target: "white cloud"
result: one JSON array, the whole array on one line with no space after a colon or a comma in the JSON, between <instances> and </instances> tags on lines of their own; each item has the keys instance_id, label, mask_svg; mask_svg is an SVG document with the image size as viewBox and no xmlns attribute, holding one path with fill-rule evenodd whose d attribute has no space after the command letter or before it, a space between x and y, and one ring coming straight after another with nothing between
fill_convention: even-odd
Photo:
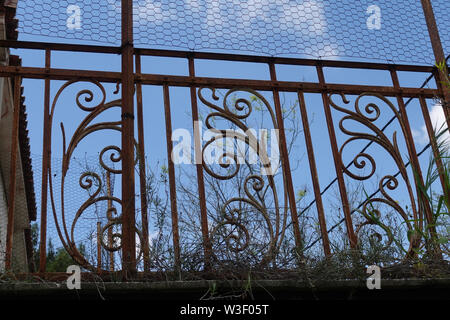
<instances>
[{"instance_id":1,"label":"white cloud","mask_svg":"<svg viewBox=\"0 0 450 320\"><path fill-rule=\"evenodd\" d=\"M177 10L171 6L167 11L163 11L162 5L160 2L156 2L151 0L146 0L143 2L139 2L138 5L133 7L133 11L134 15L139 17L139 19L146 20L153 23L158 24L162 24L173 20L177 21Z\"/></svg>"},{"instance_id":2,"label":"white cloud","mask_svg":"<svg viewBox=\"0 0 450 320\"><path fill-rule=\"evenodd\" d=\"M157 24L161 24L168 21L177 20L177 10L172 7L167 11L163 11L162 4L158 2L151 0L146 0L142 1L139 1L137 5L134 3L133 10L133 15L138 17L139 19L148 21ZM110 6L115 10L113 11L109 11L109 14L114 17L116 15L121 13L121 0L107 0Z\"/></svg>"},{"instance_id":3,"label":"white cloud","mask_svg":"<svg viewBox=\"0 0 450 320\"><path fill-rule=\"evenodd\" d=\"M315 0L306 0L301 3L293 3L288 0L250 0L246 1L234 0L228 2L220 1L212 1L208 0L204 6L197 0L186 0L186 8L191 11L200 11L206 8L206 18L205 25L219 29L226 28L227 26L236 22L242 25L247 29L251 29L255 19L259 19L268 24L278 22L287 29L299 31L307 35L322 35L326 30L327 24L325 18L323 4ZM182 9L169 8L169 12L163 11L161 3L153 0L139 1L134 8L134 14L141 19L160 24L167 21L178 19L177 12ZM108 2L120 11L120 4L115 0L108 0ZM273 9L275 7L280 9L281 14L277 15Z\"/></svg>"},{"instance_id":4,"label":"white cloud","mask_svg":"<svg viewBox=\"0 0 450 320\"><path fill-rule=\"evenodd\" d=\"M200 7L199 0L186 0L186 3L189 9L199 9Z\"/></svg>"},{"instance_id":5,"label":"white cloud","mask_svg":"<svg viewBox=\"0 0 450 320\"><path fill-rule=\"evenodd\" d=\"M442 106L439 104L435 104L429 112L432 125L435 132L440 132L446 129L447 127L444 112ZM418 130L412 130L414 140L421 144L427 144L429 141L427 130L425 124ZM439 142L444 143L447 147L450 146L450 134L448 130L440 137Z\"/></svg>"},{"instance_id":6,"label":"white cloud","mask_svg":"<svg viewBox=\"0 0 450 320\"><path fill-rule=\"evenodd\" d=\"M338 46L333 44L329 44L331 45L321 45L320 48L318 44L312 47L305 48L305 54L309 55L315 58L332 57L336 60L340 60Z\"/></svg>"},{"instance_id":7,"label":"white cloud","mask_svg":"<svg viewBox=\"0 0 450 320\"><path fill-rule=\"evenodd\" d=\"M208 26L213 27L219 28L223 28L226 22L225 17L222 13L220 7L220 3L219 3L215 1L208 1L207 4L206 14L207 12L207 18L206 22Z\"/></svg>"},{"instance_id":8,"label":"white cloud","mask_svg":"<svg viewBox=\"0 0 450 320\"><path fill-rule=\"evenodd\" d=\"M157 23L158 22L162 22L167 18L163 15L160 3L155 3L152 1L147 1L142 5L140 5L133 10L135 10L134 14L137 14L140 19L147 19L148 21ZM153 14L148 14L151 13Z\"/></svg>"},{"instance_id":9,"label":"white cloud","mask_svg":"<svg viewBox=\"0 0 450 320\"><path fill-rule=\"evenodd\" d=\"M280 23L288 26L293 24L293 28L307 35L313 34L316 35L321 35L326 32L327 26L326 20L324 12L323 4L314 0L305 1L300 4L292 4L290 1L278 0L277 5L281 6L283 14L280 19Z\"/></svg>"},{"instance_id":10,"label":"white cloud","mask_svg":"<svg viewBox=\"0 0 450 320\"><path fill-rule=\"evenodd\" d=\"M148 235L148 242L149 248L151 248L154 242L155 241L156 241L159 236L159 232L157 231L150 231ZM141 251L142 250L143 250L141 242L141 240L138 234L135 235L136 249L136 256L138 257Z\"/></svg>"},{"instance_id":11,"label":"white cloud","mask_svg":"<svg viewBox=\"0 0 450 320\"><path fill-rule=\"evenodd\" d=\"M208 37L221 43L225 35L234 37L236 32L250 34L256 39L262 37L264 32L264 38L269 37L275 38L281 36L283 32L300 39L304 37L311 38L327 35L328 27L325 14L324 5L321 1L315 0L292 1L288 0L227 0L216 1L210 0L185 0L185 6L177 6L173 3L163 5L161 1L151 0L139 0L133 8L135 18L159 25L170 22L182 24L190 20L193 14L200 14L200 21L195 21L196 24L200 23L200 28L207 31ZM320 43L303 53L315 57L338 57L340 51L337 45L331 49L329 40L325 43ZM121 7L119 0L107 0L116 13L120 13ZM192 33L194 30L185 30ZM232 34L227 34L232 30Z\"/></svg>"}]
</instances>

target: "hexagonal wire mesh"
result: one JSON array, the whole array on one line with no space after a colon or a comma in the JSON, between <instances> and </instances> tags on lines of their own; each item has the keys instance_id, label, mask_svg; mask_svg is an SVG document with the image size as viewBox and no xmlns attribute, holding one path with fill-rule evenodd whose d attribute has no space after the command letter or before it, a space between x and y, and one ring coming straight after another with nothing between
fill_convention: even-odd
<instances>
[{"instance_id":1,"label":"hexagonal wire mesh","mask_svg":"<svg viewBox=\"0 0 450 320\"><path fill-rule=\"evenodd\" d=\"M382 15L380 28L368 28L367 21L372 13L368 8L372 5L371 1L352 2L331 0L327 1L312 0L298 1L279 0L227 1L157 1L133 1L135 45L154 48L200 50L275 55L290 55L321 58L339 58L344 57L370 59L382 61L433 64L433 55L420 1L414 0L393 2L385 0L376 2ZM38 36L47 36L66 39L73 39L120 45L120 0L114 0L42 1L30 0L21 0L17 12L20 32ZM433 3L444 49L450 48L449 22L444 15L450 10L450 1L437 0ZM95 262L95 229L92 221L104 222L95 215L93 219L81 221L81 241ZM55 225L49 225L49 235L54 241L57 236ZM73 193L67 204L77 207L79 200ZM95 208L100 211L105 208Z\"/></svg>"},{"instance_id":2,"label":"hexagonal wire mesh","mask_svg":"<svg viewBox=\"0 0 450 320\"><path fill-rule=\"evenodd\" d=\"M234 0L211 1L207 0L133 0L135 45L154 48L201 50L261 54L274 56L291 55L318 58L360 58L399 63L434 63L433 55L420 0L379 1L367 0L357 1L323 0L252 0L248 1ZM64 0L60 1L44 0L20 0L18 6L19 31L26 34L92 41L118 45L120 41L120 22L121 0ZM446 16L450 10L450 0L433 0L433 5L446 55L450 47L450 20Z\"/></svg>"}]
</instances>

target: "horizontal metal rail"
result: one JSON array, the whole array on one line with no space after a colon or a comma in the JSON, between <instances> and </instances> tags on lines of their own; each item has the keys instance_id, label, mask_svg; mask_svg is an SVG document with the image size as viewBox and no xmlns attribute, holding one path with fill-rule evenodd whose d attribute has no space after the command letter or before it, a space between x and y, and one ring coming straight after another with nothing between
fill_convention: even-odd
<instances>
[{"instance_id":1,"label":"horizontal metal rail","mask_svg":"<svg viewBox=\"0 0 450 320\"><path fill-rule=\"evenodd\" d=\"M436 89L415 88L403 87L397 88L385 86L336 84L328 83L324 85L319 83L307 82L274 81L266 80L239 79L223 78L178 76L170 75L138 74L134 76L135 82L139 82L146 85L165 85L183 87L212 87L228 89L228 88L245 87L257 90L270 91L276 88L280 91L290 92L321 93L342 92L348 94L360 94L364 92L371 92L393 97L400 95L404 97L419 97L432 98L438 96L440 92ZM99 82L116 83L121 81L121 73L100 71L46 68L23 67L7 66L0 66L0 77L20 76L24 78L41 79L45 79L49 77L53 80L89 80L94 79Z\"/></svg>"}]
</instances>

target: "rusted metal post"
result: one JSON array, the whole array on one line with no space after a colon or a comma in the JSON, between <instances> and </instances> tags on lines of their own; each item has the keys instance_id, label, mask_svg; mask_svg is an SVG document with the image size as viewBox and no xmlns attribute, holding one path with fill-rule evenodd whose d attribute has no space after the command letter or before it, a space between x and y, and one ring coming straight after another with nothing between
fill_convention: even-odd
<instances>
[{"instance_id":1,"label":"rusted metal post","mask_svg":"<svg viewBox=\"0 0 450 320\"><path fill-rule=\"evenodd\" d=\"M190 86L191 100L191 104L193 124L194 136L195 161L197 172L197 181L198 185L200 209L201 223L203 243L205 267L206 270L210 269L210 263L212 252L212 247L209 236L208 218L207 216L206 199L204 182L203 167L202 165L203 161L201 141L200 133L197 127L199 119L197 100L197 91L195 86ZM195 67L193 58L189 57L188 61L189 65L189 76L193 81L195 77Z\"/></svg>"},{"instance_id":2,"label":"rusted metal post","mask_svg":"<svg viewBox=\"0 0 450 320\"><path fill-rule=\"evenodd\" d=\"M444 63L444 70L436 74L437 82L438 87L441 92L442 97L443 101L442 105L447 122L447 126L450 131L450 89L447 89L443 83L445 79L445 76L448 76L448 66L446 65L446 61L438 29L431 2L430 0L421 0L422 5L433 50L436 62L437 63Z\"/></svg>"},{"instance_id":3,"label":"rusted metal post","mask_svg":"<svg viewBox=\"0 0 450 320\"><path fill-rule=\"evenodd\" d=\"M411 136L408 132L405 127L405 123L407 119L406 111L403 100L402 96L400 94L396 96L400 114L401 118L402 119L398 119L400 125L405 138L406 145L413 170L413 175L415 170L416 174L414 175L414 179L419 205L422 201L420 191L417 178L417 169L415 158L412 156L412 152L411 145L415 146ZM413 215L414 221L415 226L422 230L424 221L423 216L423 211L419 207L418 210L417 215L414 211ZM399 89L400 87L398 76L394 67L390 71L392 81L394 88ZM412 190L408 191L412 194Z\"/></svg>"},{"instance_id":4,"label":"rusted metal post","mask_svg":"<svg viewBox=\"0 0 450 320\"><path fill-rule=\"evenodd\" d=\"M124 278L127 279L134 277L136 273L136 250L135 227L135 188L134 157L135 153L134 146L134 81L133 58L134 51L133 44L133 23L132 0L121 0L122 16L122 147L121 151L122 159L122 261L122 265Z\"/></svg>"},{"instance_id":5,"label":"rusted metal post","mask_svg":"<svg viewBox=\"0 0 450 320\"><path fill-rule=\"evenodd\" d=\"M434 220L429 201L421 188L424 184L423 177L412 134L404 101L402 96L398 94L397 101L398 101L401 119L401 126L405 138L411 165L413 172L419 207L419 226L421 230L423 230L424 214L429 228L429 232L431 236L431 239L434 244L437 237L435 226L433 220ZM390 72L394 88L400 89L400 85L397 73L395 69L391 69ZM437 251L435 253L439 254Z\"/></svg>"},{"instance_id":6,"label":"rusted metal post","mask_svg":"<svg viewBox=\"0 0 450 320\"><path fill-rule=\"evenodd\" d=\"M316 205L320 228L321 229L322 241L325 256L328 257L331 255L330 243L329 241L322 199L318 177L314 151L309 125L304 94L299 91L298 93L299 103L305 139L305 143L307 148L308 156L310 167L311 177L313 184Z\"/></svg>"},{"instance_id":7,"label":"rusted metal post","mask_svg":"<svg viewBox=\"0 0 450 320\"><path fill-rule=\"evenodd\" d=\"M284 183L288 197L289 205L291 216L296 246L296 250L300 259L303 258L303 242L301 234L296 204L291 172L284 126L283 114L280 101L278 89L273 88L273 93L276 115L279 133L279 137L281 160L283 171ZM269 68L271 80L273 82L277 81L275 65L273 62L269 62Z\"/></svg>"},{"instance_id":8,"label":"rusted metal post","mask_svg":"<svg viewBox=\"0 0 450 320\"><path fill-rule=\"evenodd\" d=\"M100 274L102 269L102 260L101 240L102 242L101 236L102 238L101 229L101 222L97 222L97 273Z\"/></svg>"},{"instance_id":9,"label":"rusted metal post","mask_svg":"<svg viewBox=\"0 0 450 320\"><path fill-rule=\"evenodd\" d=\"M42 167L41 198L41 212L39 250L39 272L44 274L47 261L47 209L48 187L48 171L50 163L51 153L51 145L50 100L50 78L48 75L45 79L44 96L44 129L42 133L43 140L42 153ZM46 70L50 70L51 64L51 53L50 49L45 49L45 66Z\"/></svg>"},{"instance_id":10,"label":"rusted metal post","mask_svg":"<svg viewBox=\"0 0 450 320\"><path fill-rule=\"evenodd\" d=\"M344 167L339 153L335 131L328 96L326 91L326 84L322 66L318 65L316 68L320 85L322 86L322 97L329 135L335 167L340 193L347 232L351 248L353 249L357 248L357 238L354 231L349 202L348 200L346 187L343 172Z\"/></svg>"},{"instance_id":11,"label":"rusted metal post","mask_svg":"<svg viewBox=\"0 0 450 320\"><path fill-rule=\"evenodd\" d=\"M431 223L431 210L422 193L419 185L423 185L423 181L421 169L418 161L417 152L415 147L407 114L405 105L403 99L402 95L397 95L397 102L398 102L401 119L399 119L402 130L404 135L409 156L412 167L417 194L419 202L424 206L422 211L419 207L419 212L420 228L424 227L423 226L423 210L425 213L425 215L428 222ZM400 85L397 73L394 68L390 70L393 85L395 89L400 89Z\"/></svg>"},{"instance_id":12,"label":"rusted metal post","mask_svg":"<svg viewBox=\"0 0 450 320\"><path fill-rule=\"evenodd\" d=\"M142 230L143 241L142 245L143 251L144 271L149 271L150 269L149 237L148 224L148 209L146 185L146 165L145 152L144 129L143 111L142 90L142 85L139 80L136 84L136 94L137 98L138 134L139 162L140 197L141 201L141 208ZM141 73L141 62L140 55L136 54L135 61L136 59L136 73L138 77Z\"/></svg>"},{"instance_id":13,"label":"rusted metal post","mask_svg":"<svg viewBox=\"0 0 450 320\"><path fill-rule=\"evenodd\" d=\"M107 204L107 209L108 215L112 215L113 213L113 202L111 199L112 195L111 180L111 173L108 171L106 171L106 179L107 195L108 199ZM108 245L111 249L113 247L114 243L113 234L113 230L111 226L109 229L108 227ZM115 267L114 265L115 261L114 256L114 251L109 251L109 257L110 271L114 271Z\"/></svg>"},{"instance_id":14,"label":"rusted metal post","mask_svg":"<svg viewBox=\"0 0 450 320\"><path fill-rule=\"evenodd\" d=\"M10 169L10 171L8 198L8 210L7 233L6 242L5 265L5 270L10 270L12 265L12 251L14 231L15 211L16 177L16 173L18 157L18 143L19 145L18 136L20 109L21 93L21 77L17 76L14 79L14 109L12 130L11 139Z\"/></svg>"},{"instance_id":15,"label":"rusted metal post","mask_svg":"<svg viewBox=\"0 0 450 320\"><path fill-rule=\"evenodd\" d=\"M175 269L179 271L181 270L180 259L179 230L178 225L178 217L177 204L176 191L175 170L173 161L172 156L173 145L171 136L172 134L171 113L170 104L170 98L169 87L165 84L163 88L164 94L165 124L166 126L166 139L168 162L169 183L170 193L170 203L171 211L173 240L175 265Z\"/></svg>"}]
</instances>

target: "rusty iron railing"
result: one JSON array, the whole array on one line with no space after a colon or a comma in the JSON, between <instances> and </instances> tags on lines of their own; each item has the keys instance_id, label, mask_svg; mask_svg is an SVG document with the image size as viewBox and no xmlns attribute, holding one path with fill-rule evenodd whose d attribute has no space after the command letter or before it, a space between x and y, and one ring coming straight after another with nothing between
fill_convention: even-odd
<instances>
[{"instance_id":1,"label":"rusty iron railing","mask_svg":"<svg viewBox=\"0 0 450 320\"><path fill-rule=\"evenodd\" d=\"M21 78L45 79L43 135L42 187L40 226L40 274L46 271L47 220L50 213L47 209L50 204L61 242L75 261L87 269L100 273L114 270L114 252L121 252L122 271L127 279L137 273L137 260L142 258L145 270L150 270L148 203L145 194L145 177L144 121L143 110L145 106L142 91L145 85L161 86L163 90L167 150L174 266L180 268L180 245L179 214L177 206L177 184L174 164L171 156L173 149L171 137L172 128L170 90L175 87L189 88L194 134L198 194L204 268L210 268L214 254L211 239L214 235L208 219L205 189L205 174L220 180L227 180L234 176L221 176L215 173L202 162L204 149L195 126L199 119L198 100L210 108L211 113L227 119L235 125L245 128L243 120L251 114L239 115L217 103L216 90L226 89L224 100L232 93L243 92L257 97L271 114L273 127L278 130L284 195L289 213L282 210L280 202L275 201L276 220L266 219L271 238L266 252L258 263L264 266L274 260L281 241L287 233L287 218L300 257L304 246L301 231L301 218L296 203L286 139L280 93L292 92L297 94L316 205L324 256L332 254L318 175L316 160L304 93L321 94L326 122L349 244L353 248L357 248L360 226L355 228L344 178L365 181L374 175L376 166L373 156L360 152L352 161L358 169L370 164L372 169L365 175L358 175L345 168L342 152L348 143L357 140L369 140L381 146L394 161L406 186L414 219L412 224L406 212L386 192L396 188L400 181L395 176L386 175L379 180L382 197L369 199L362 209L366 214L370 203L381 202L390 206L406 221L409 230L424 230L424 223L434 224L431 209L416 187L424 182L403 97L419 99L430 141L434 141L433 127L429 115L426 99L441 97L448 127L450 122L448 105L450 98L442 84L442 74L433 66L399 65L376 63L285 58L134 48L133 43L132 18L132 0L122 0L122 46L118 47L14 41L0 41L2 47L45 50L45 68L0 66L0 76L12 78L17 86ZM73 153L80 141L91 133L105 129L118 131L121 135L121 147L111 145L100 151L100 162L107 174L106 181L91 171L80 176L80 187L93 191L87 201L79 208L71 226L65 217L64 192L56 188L52 177L51 156L51 133L55 125L53 118L58 99L67 87L78 82L92 83L104 96L96 107L86 107L80 100L80 96L87 95L86 101L92 100L92 90L82 90L77 94L76 103L87 114L70 139L66 139L62 123L61 128L64 138L61 185L63 189ZM73 231L78 218L88 207L100 201L106 201L108 205L106 226L97 225L98 260L96 265L86 259L77 247ZM196 76L195 61L204 59L263 63L267 64L271 80L232 79ZM52 68L52 53L56 51L85 52L122 55L122 72L115 72ZM393 86L354 85L326 83L323 68L340 68L381 70L390 71ZM390 139L373 123L379 118L381 111L379 103L385 104L393 113L401 128L398 134L404 137L413 170L417 173L411 181L397 144L397 138ZM183 58L189 66L189 76L162 75L143 73L141 69L141 58L146 56ZM316 68L318 82L278 81L276 65L312 66ZM433 73L438 85L437 89L401 87L398 78L398 71ZM422 0L436 60L444 62L444 56L429 0ZM266 184L276 196L278 187L272 176L251 175L246 177L245 188L250 186L256 192ZM6 266L10 267L14 213L14 206L10 206L8 214L8 228ZM227 204L235 201L248 203L263 215L269 214L247 191L246 197L228 199ZM111 122L92 123L105 112L115 108L120 109L121 119ZM121 98L106 102L106 83L121 84ZM372 134L354 132L344 126L344 120L352 120L371 130ZM112 195L110 179L114 175L121 175L121 199ZM246 226L239 224L232 212L225 216L225 222L241 229L244 238L250 237ZM111 168L101 159L106 152L113 152L112 162L121 162L121 169ZM110 269L102 270L101 249L110 252ZM142 227L136 227L136 194L140 194L140 202ZM9 199L14 199L16 169L11 167L11 182L9 188ZM422 240L412 236L407 255L412 256ZM56 80L66 81L51 98L51 83ZM336 136L337 130L351 137L340 145ZM56 210L54 193L61 192L61 211ZM95 182L106 184L109 193L102 196ZM16 88L14 100L16 116L21 92ZM13 125L12 150L16 147L17 125ZM363 97L378 101L361 107L360 102ZM437 146L432 144L438 168L444 165L439 161ZM334 111L344 114L336 128ZM269 102L260 92L271 92L273 100ZM121 234L114 233L113 226L121 225ZM243 98L239 102L251 107L252 102ZM445 189L446 181L441 172L441 186ZM120 238L120 246L113 246L115 238ZM230 247L230 250L243 250L245 243L240 247ZM136 238L141 242L140 248L136 249ZM397 104L392 103L388 97L396 98ZM435 236L435 230L430 228L431 237ZM141 188L135 191L136 180ZM15 163L15 151L10 162ZM115 206L121 206L120 215ZM368 216L366 224L373 223ZM136 163L139 174L135 176ZM135 95L137 115L134 103Z\"/></svg>"}]
</instances>

